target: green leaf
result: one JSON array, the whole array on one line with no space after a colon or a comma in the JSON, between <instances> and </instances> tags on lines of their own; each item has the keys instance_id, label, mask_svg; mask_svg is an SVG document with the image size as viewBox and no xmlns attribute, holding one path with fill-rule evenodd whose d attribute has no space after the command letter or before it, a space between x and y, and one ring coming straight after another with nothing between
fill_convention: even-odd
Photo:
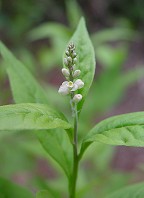
<instances>
[{"instance_id":1,"label":"green leaf","mask_svg":"<svg viewBox=\"0 0 144 198\"><path fill-rule=\"evenodd\" d=\"M123 188L122 189L115 192L108 196L105 197L108 198L143 198L144 196L144 183L139 183L137 184L136 184Z\"/></svg>"},{"instance_id":2,"label":"green leaf","mask_svg":"<svg viewBox=\"0 0 144 198\"><path fill-rule=\"evenodd\" d=\"M65 119L63 115L59 114L51 109L46 105L26 104L22 104L18 105L13 105L2 107L0 107L0 114L2 115L0 119L0 130L4 129L13 130L32 129L36 130L45 129L53 129L59 127L66 129L70 128L70 126ZM47 99L45 97L44 93L36 81L25 67L13 57L13 56L1 43L0 47L9 66L8 68L10 81L12 85L12 90L16 103L20 103L31 102L35 103L39 101L47 103ZM48 154L56 160L64 170L67 175L70 175L71 171L70 172L71 166L68 161L71 155L69 153L71 146L69 139L67 138L67 134L63 131L56 132L51 130L46 132L45 131L37 132L37 136ZM52 103L52 99L50 96L49 103ZM48 90L49 95L51 96L51 91ZM4 114L9 116L5 117L4 118ZM43 137L45 133L46 137ZM14 61L15 64L11 63ZM39 98L39 100L36 99ZM70 131L67 132L70 133Z\"/></svg>"},{"instance_id":3,"label":"green leaf","mask_svg":"<svg viewBox=\"0 0 144 198\"><path fill-rule=\"evenodd\" d=\"M47 129L62 128L66 129L70 128L70 124L65 120L64 116L58 113L52 109L50 109L47 105L39 104L26 103L26 104L6 105L0 107L0 131L7 130L38 130Z\"/></svg>"},{"instance_id":4,"label":"green leaf","mask_svg":"<svg viewBox=\"0 0 144 198\"><path fill-rule=\"evenodd\" d=\"M82 154L86 148L93 142L96 141L112 145L137 146L142 147L144 146L144 112L134 112L136 113L132 113L115 116L102 121L95 126L88 134L83 141L81 151Z\"/></svg>"},{"instance_id":5,"label":"green leaf","mask_svg":"<svg viewBox=\"0 0 144 198\"><path fill-rule=\"evenodd\" d=\"M68 179L71 175L72 171L73 160L72 155L73 157L73 151L72 146L70 142L66 133L66 132L63 131L59 129L57 129L53 130L43 131L42 133L36 132L37 136L38 136L39 140L44 148L49 154L53 159L55 159L62 168L68 177ZM62 134L64 135L61 135Z\"/></svg>"},{"instance_id":6,"label":"green leaf","mask_svg":"<svg viewBox=\"0 0 144 198\"><path fill-rule=\"evenodd\" d=\"M14 99L16 103L39 103L47 103L48 101L48 100L43 90L39 84L36 81L32 75L24 65L14 57L10 51L6 48L2 42L0 42L0 51L6 63L7 67L6 67L9 77L13 94Z\"/></svg>"},{"instance_id":7,"label":"green leaf","mask_svg":"<svg viewBox=\"0 0 144 198\"><path fill-rule=\"evenodd\" d=\"M80 69L81 70L81 74L80 77L84 82L85 84L83 88L81 89L80 89L79 93L82 94L83 98L78 104L78 111L80 111L84 102L85 98L92 83L95 71L95 55L93 47L91 42L86 28L84 19L82 18L80 21L78 26L74 34L70 40L70 42L72 42L75 44L76 48L76 52L78 55L78 63L76 69Z\"/></svg>"},{"instance_id":8,"label":"green leaf","mask_svg":"<svg viewBox=\"0 0 144 198\"><path fill-rule=\"evenodd\" d=\"M3 198L34 198L34 197L31 192L30 192L24 188L17 185L5 179L1 178L0 179L0 197Z\"/></svg>"}]
</instances>

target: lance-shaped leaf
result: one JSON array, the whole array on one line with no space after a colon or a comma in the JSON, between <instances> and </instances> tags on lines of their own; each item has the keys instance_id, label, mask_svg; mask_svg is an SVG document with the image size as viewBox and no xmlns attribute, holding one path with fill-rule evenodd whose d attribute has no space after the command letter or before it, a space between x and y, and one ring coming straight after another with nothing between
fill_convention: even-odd
<instances>
[{"instance_id":1,"label":"lance-shaped leaf","mask_svg":"<svg viewBox=\"0 0 144 198\"><path fill-rule=\"evenodd\" d=\"M143 147L144 145L144 112L136 112L134 113L125 114L121 115L112 117L102 121L95 126L88 134L84 140L83 140L81 153L83 153L86 148L93 142L96 141L112 145L116 145L133 146L139 146Z\"/></svg>"},{"instance_id":2,"label":"lance-shaped leaf","mask_svg":"<svg viewBox=\"0 0 144 198\"><path fill-rule=\"evenodd\" d=\"M86 28L84 19L82 18L80 21L78 26L74 34L70 40L70 42L72 42L75 44L76 48L76 52L78 56L78 63L77 63L75 68L81 70L81 74L79 78L83 80L85 84L83 88L79 90L79 93L82 94L83 98L78 104L78 110L81 110L83 103L90 87L92 83L95 71L95 55L93 47L91 42Z\"/></svg>"},{"instance_id":3,"label":"lance-shaped leaf","mask_svg":"<svg viewBox=\"0 0 144 198\"><path fill-rule=\"evenodd\" d=\"M47 129L62 128L67 129L71 127L69 123L65 120L64 116L58 113L52 109L47 106L48 105L38 104L27 103L23 104L7 105L0 107L0 131L7 130L38 130Z\"/></svg>"},{"instance_id":4,"label":"lance-shaped leaf","mask_svg":"<svg viewBox=\"0 0 144 198\"><path fill-rule=\"evenodd\" d=\"M43 103L47 103L47 99L45 96L45 94L40 86L24 65L14 57L6 47L1 43L0 46L1 51L6 61L7 65L7 69L9 76L10 81L15 102L18 103L24 103L31 102L35 103L39 102ZM68 138L67 139L67 134L59 129L58 131L53 130L43 131L36 131L36 134L42 145L50 156L55 160L59 163L58 164L63 168L68 177L71 173L71 169L72 159L70 164L70 154L72 147L72 146ZM39 113L34 113L33 116L36 121L37 119L37 115L38 117ZM37 128L34 126L36 130L39 129L50 129L50 127L48 127ZM12 129L17 126L13 126L14 121L11 121ZM54 102L53 101L50 96L49 103L50 103ZM46 111L45 107L43 105L44 109L44 113ZM60 122L64 119L62 115L61 121ZM6 122L9 124L10 120ZM45 119L48 119L46 115ZM66 124L64 120L64 124L63 126ZM23 126L28 128L28 124L27 126ZM52 128L56 128L56 124L55 127L51 127ZM44 120L44 115L41 119L43 118ZM50 95L51 97L51 93L50 91ZM49 89L48 92L49 94Z\"/></svg>"},{"instance_id":5,"label":"lance-shaped leaf","mask_svg":"<svg viewBox=\"0 0 144 198\"><path fill-rule=\"evenodd\" d=\"M61 129L56 129L54 130L42 131L40 134L39 131L36 131L37 136L43 147L56 162L61 166L65 173L68 177L69 179L70 177L72 172L73 158L73 152L72 143L71 145L67 134L67 133Z\"/></svg>"},{"instance_id":6,"label":"lance-shaped leaf","mask_svg":"<svg viewBox=\"0 0 144 198\"><path fill-rule=\"evenodd\" d=\"M122 189L115 192L108 196L105 197L108 198L143 198L144 196L144 183L139 183L137 184L136 184L123 188Z\"/></svg>"},{"instance_id":7,"label":"lance-shaped leaf","mask_svg":"<svg viewBox=\"0 0 144 198\"><path fill-rule=\"evenodd\" d=\"M7 180L2 178L0 178L0 198L34 198L34 195L26 189L22 187Z\"/></svg>"},{"instance_id":8,"label":"lance-shaped leaf","mask_svg":"<svg viewBox=\"0 0 144 198\"><path fill-rule=\"evenodd\" d=\"M32 75L28 70L20 61L16 59L10 51L6 48L2 42L0 42L0 52L6 63L6 66L7 72L9 76L11 87L14 99L16 103L39 103L47 103L48 101L46 95L41 87L36 81Z\"/></svg>"}]
</instances>

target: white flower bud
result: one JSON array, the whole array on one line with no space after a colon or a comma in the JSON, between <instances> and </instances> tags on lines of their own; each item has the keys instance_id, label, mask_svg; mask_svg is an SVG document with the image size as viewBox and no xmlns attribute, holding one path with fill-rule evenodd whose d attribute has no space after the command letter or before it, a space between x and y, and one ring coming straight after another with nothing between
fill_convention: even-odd
<instances>
[{"instance_id":1,"label":"white flower bud","mask_svg":"<svg viewBox=\"0 0 144 198\"><path fill-rule=\"evenodd\" d=\"M67 67L68 66L68 62L67 58L64 58L64 63Z\"/></svg>"},{"instance_id":2,"label":"white flower bud","mask_svg":"<svg viewBox=\"0 0 144 198\"><path fill-rule=\"evenodd\" d=\"M81 94L77 94L73 97L73 101L76 103L77 103L82 100L82 95Z\"/></svg>"},{"instance_id":3,"label":"white flower bud","mask_svg":"<svg viewBox=\"0 0 144 198\"><path fill-rule=\"evenodd\" d=\"M64 95L68 95L69 94L69 90L67 88L63 87L60 86L59 90L58 91L59 94Z\"/></svg>"},{"instance_id":4,"label":"white flower bud","mask_svg":"<svg viewBox=\"0 0 144 198\"><path fill-rule=\"evenodd\" d=\"M67 95L71 92L70 91L67 85L68 81L64 81L66 82L63 82L58 91L59 94L63 95Z\"/></svg>"},{"instance_id":5,"label":"white flower bud","mask_svg":"<svg viewBox=\"0 0 144 198\"><path fill-rule=\"evenodd\" d=\"M72 55L74 57L74 59L77 55L74 51Z\"/></svg>"},{"instance_id":6,"label":"white flower bud","mask_svg":"<svg viewBox=\"0 0 144 198\"><path fill-rule=\"evenodd\" d=\"M68 84L68 81L64 81L62 84L63 86Z\"/></svg>"},{"instance_id":7,"label":"white flower bud","mask_svg":"<svg viewBox=\"0 0 144 198\"><path fill-rule=\"evenodd\" d=\"M80 75L81 71L79 70L75 70L73 74L73 77L76 78Z\"/></svg>"},{"instance_id":8,"label":"white flower bud","mask_svg":"<svg viewBox=\"0 0 144 198\"><path fill-rule=\"evenodd\" d=\"M67 57L67 59L68 63L72 63L72 58L71 57Z\"/></svg>"},{"instance_id":9,"label":"white flower bud","mask_svg":"<svg viewBox=\"0 0 144 198\"><path fill-rule=\"evenodd\" d=\"M75 64L77 62L77 58L74 58L73 61Z\"/></svg>"},{"instance_id":10,"label":"white flower bud","mask_svg":"<svg viewBox=\"0 0 144 198\"><path fill-rule=\"evenodd\" d=\"M72 91L76 91L78 89L78 85L74 83L73 86L74 87L70 90Z\"/></svg>"},{"instance_id":11,"label":"white flower bud","mask_svg":"<svg viewBox=\"0 0 144 198\"><path fill-rule=\"evenodd\" d=\"M62 68L62 73L65 77L69 77L70 73L68 69L64 68Z\"/></svg>"},{"instance_id":12,"label":"white flower bud","mask_svg":"<svg viewBox=\"0 0 144 198\"><path fill-rule=\"evenodd\" d=\"M69 52L68 50L64 53L68 56L69 56Z\"/></svg>"},{"instance_id":13,"label":"white flower bud","mask_svg":"<svg viewBox=\"0 0 144 198\"><path fill-rule=\"evenodd\" d=\"M78 89L80 89L84 86L84 82L80 79L77 79L75 82L75 83L78 87Z\"/></svg>"}]
</instances>

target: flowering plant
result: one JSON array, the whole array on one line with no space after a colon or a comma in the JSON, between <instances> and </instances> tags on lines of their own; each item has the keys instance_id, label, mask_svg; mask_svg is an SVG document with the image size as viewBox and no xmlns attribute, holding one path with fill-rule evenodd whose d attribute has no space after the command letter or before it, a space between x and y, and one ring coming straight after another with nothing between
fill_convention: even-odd
<instances>
[{"instance_id":1,"label":"flowering plant","mask_svg":"<svg viewBox=\"0 0 144 198\"><path fill-rule=\"evenodd\" d=\"M0 107L0 131L21 131L26 130L34 132L47 152L62 168L68 180L68 197L71 198L81 197L78 193L77 181L79 170L79 164L85 152L92 143L99 142L113 145L136 146L144 146L144 112L138 112L111 117L97 124L85 135L79 141L78 136L78 127L79 119L82 113L82 108L88 92L94 78L95 66L95 61L94 50L87 31L85 25L84 19L81 20L65 51L63 74L66 79L59 88L58 92L62 95L69 95L73 120L75 120L73 124L68 120L67 116L51 107L48 106L49 99L44 91L39 84L25 66L13 56L9 50L0 42L0 49L2 56L5 60L13 95L14 100L16 104L5 105ZM137 195L142 198L144 192L142 183L130 187L125 188L106 197L109 198L135 198ZM29 192L1 179L0 182L3 186L7 184L9 191L4 191L4 188L0 188L0 195L11 197L6 193L10 192L13 197L30 198L34 196ZM56 198L64 196L58 194L43 190L37 193L36 197L39 198L51 197ZM18 193L13 193L18 191Z\"/></svg>"}]
</instances>

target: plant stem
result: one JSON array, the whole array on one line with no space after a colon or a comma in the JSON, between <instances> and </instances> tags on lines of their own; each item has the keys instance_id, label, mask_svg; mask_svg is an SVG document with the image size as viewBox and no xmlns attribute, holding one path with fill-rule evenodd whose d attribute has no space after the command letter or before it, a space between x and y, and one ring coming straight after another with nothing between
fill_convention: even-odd
<instances>
[{"instance_id":1,"label":"plant stem","mask_svg":"<svg viewBox=\"0 0 144 198\"><path fill-rule=\"evenodd\" d=\"M79 160L78 157L78 115L77 110L77 106L76 102L73 106L73 110L74 122L74 126L73 141L73 171L70 184L71 185L70 188L70 198L75 198L76 196L76 186L78 171Z\"/></svg>"}]
</instances>

